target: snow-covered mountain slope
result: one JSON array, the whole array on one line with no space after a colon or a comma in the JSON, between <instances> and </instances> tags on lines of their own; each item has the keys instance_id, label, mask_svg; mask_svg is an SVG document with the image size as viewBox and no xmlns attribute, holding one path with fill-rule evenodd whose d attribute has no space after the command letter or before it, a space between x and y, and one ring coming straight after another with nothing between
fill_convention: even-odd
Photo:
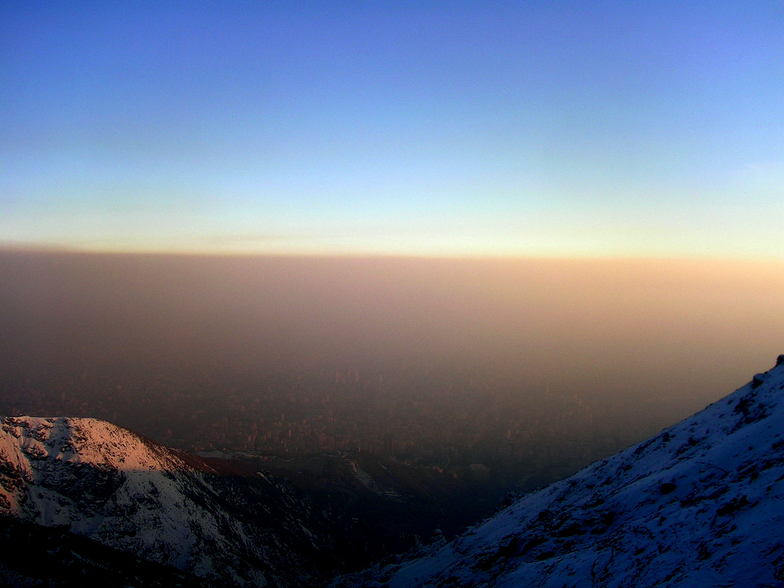
<instances>
[{"instance_id":1,"label":"snow-covered mountain slope","mask_svg":"<svg viewBox=\"0 0 784 588\"><path fill-rule=\"evenodd\" d=\"M527 495L449 544L430 546L414 558L338 580L337 586L532 586L543 587L584 586L784 586L784 356L780 356L775 367L725 398L650 439L588 467L569 478Z\"/></svg>"},{"instance_id":2,"label":"snow-covered mountain slope","mask_svg":"<svg viewBox=\"0 0 784 588\"><path fill-rule=\"evenodd\" d=\"M217 474L205 461L160 445L107 422L84 418L6 417L0 426L0 514L49 527L58 527L150 561L178 568L222 585L283 585L304 583L309 577L303 551L318 548L300 522L299 504L287 503L282 489L261 492L262 480L251 484Z\"/></svg>"}]
</instances>

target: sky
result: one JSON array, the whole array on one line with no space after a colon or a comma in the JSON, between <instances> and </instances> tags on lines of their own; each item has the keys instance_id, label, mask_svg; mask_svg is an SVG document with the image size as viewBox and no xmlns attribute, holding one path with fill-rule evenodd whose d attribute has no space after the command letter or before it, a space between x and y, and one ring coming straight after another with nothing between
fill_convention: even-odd
<instances>
[{"instance_id":1,"label":"sky","mask_svg":"<svg viewBox=\"0 0 784 588\"><path fill-rule=\"evenodd\" d=\"M0 238L2 246L106 251L447 256L614 257L784 259L784 3L758 2L159 2L3 2L0 8Z\"/></svg>"}]
</instances>

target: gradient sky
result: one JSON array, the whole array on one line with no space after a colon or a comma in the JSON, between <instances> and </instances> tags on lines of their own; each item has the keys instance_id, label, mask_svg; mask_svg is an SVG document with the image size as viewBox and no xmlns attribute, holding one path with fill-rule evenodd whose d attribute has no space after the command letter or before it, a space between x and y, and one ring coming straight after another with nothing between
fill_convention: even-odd
<instances>
[{"instance_id":1,"label":"gradient sky","mask_svg":"<svg viewBox=\"0 0 784 588\"><path fill-rule=\"evenodd\" d=\"M307 2L93 2L45 3L5 1L0 9L0 240L8 246L48 246L95 250L452 255L723 257L784 259L784 4L780 2Z\"/></svg>"}]
</instances>

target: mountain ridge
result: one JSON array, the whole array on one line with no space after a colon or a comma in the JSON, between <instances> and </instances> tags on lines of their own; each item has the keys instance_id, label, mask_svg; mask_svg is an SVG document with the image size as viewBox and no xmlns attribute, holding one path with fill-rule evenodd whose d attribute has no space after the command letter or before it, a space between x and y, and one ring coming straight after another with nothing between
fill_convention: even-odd
<instances>
[{"instance_id":1,"label":"mountain ridge","mask_svg":"<svg viewBox=\"0 0 784 588\"><path fill-rule=\"evenodd\" d=\"M272 484L242 484L242 478L221 476L214 467L199 458L163 446L109 422L88 418L44 417L4 417L0 423L0 515L47 527L56 527L156 563L187 571L212 582L236 585L289 585L313 579L314 571L302 554L310 550L318 553L319 541L301 522L307 506L288 494L285 487Z\"/></svg>"}]
</instances>

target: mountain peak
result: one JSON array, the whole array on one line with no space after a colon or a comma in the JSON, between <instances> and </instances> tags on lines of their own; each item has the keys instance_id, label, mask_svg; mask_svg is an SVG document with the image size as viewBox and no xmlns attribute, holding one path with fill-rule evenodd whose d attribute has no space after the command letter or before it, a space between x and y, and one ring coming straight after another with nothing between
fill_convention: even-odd
<instances>
[{"instance_id":1,"label":"mountain peak","mask_svg":"<svg viewBox=\"0 0 784 588\"><path fill-rule=\"evenodd\" d=\"M297 517L293 498L277 496L284 490L272 489L265 494L253 485L238 479L228 482L199 458L165 447L121 427L93 418L39 417L5 417L0 420L0 514L22 522L56 528L74 535L89 538L110 548L135 555L147 561L183 570L221 585L286 585L309 577L299 556L285 545L284 536L292 540L310 541ZM288 499L292 512L272 515L271 502ZM295 531L279 532L283 525Z\"/></svg>"},{"instance_id":2,"label":"mountain peak","mask_svg":"<svg viewBox=\"0 0 784 588\"><path fill-rule=\"evenodd\" d=\"M114 424L93 418L45 417L18 416L3 418L0 425L0 458L12 461L29 471L29 460L51 459L76 464L87 464L99 467L110 467L121 471L146 470L191 469L177 453Z\"/></svg>"}]
</instances>

